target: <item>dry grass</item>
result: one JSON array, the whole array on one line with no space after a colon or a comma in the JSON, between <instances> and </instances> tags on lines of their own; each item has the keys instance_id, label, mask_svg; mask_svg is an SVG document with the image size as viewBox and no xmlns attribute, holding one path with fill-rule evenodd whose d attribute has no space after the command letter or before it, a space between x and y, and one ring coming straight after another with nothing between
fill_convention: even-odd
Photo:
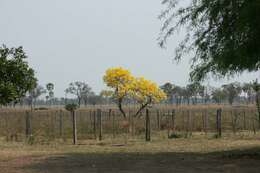
<instances>
[{"instance_id":1,"label":"dry grass","mask_svg":"<svg viewBox=\"0 0 260 173\"><path fill-rule=\"evenodd\" d=\"M94 140L89 140L81 141L80 145L75 146L68 144L60 144L58 141L49 145L27 145L23 143L12 143L0 142L0 172L17 173L43 173L79 172L142 172L218 172L257 172L260 168L259 162L260 156L260 143L259 134L255 135L225 137L221 139L215 139L211 137L205 138L205 136L199 133L195 133L192 138L186 139L182 138L178 139L164 139L164 134L159 134L153 138L152 142L145 142L140 139L128 139L127 144L123 143L124 139L118 139L114 140L108 139L101 142ZM124 144L122 145L114 145L116 144Z\"/></svg>"}]
</instances>

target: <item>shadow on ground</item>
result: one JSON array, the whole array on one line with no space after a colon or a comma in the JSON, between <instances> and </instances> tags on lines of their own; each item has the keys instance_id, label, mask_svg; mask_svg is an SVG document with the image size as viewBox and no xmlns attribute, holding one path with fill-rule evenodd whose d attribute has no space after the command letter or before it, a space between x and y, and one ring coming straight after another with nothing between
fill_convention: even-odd
<instances>
[{"instance_id":1,"label":"shadow on ground","mask_svg":"<svg viewBox=\"0 0 260 173\"><path fill-rule=\"evenodd\" d=\"M128 173L132 172L139 173L155 173L159 172L162 173L166 172L195 173L213 173L217 172L240 173L244 172L255 173L260 173L260 148L252 148L254 149L242 150L236 150L225 152L218 152L206 154L186 153L159 153L155 154L141 153L110 153L98 154L70 153L63 155L50 156L29 165L22 167L23 172L38 173L97 173L106 173L104 172L113 173L119 172Z\"/></svg>"}]
</instances>

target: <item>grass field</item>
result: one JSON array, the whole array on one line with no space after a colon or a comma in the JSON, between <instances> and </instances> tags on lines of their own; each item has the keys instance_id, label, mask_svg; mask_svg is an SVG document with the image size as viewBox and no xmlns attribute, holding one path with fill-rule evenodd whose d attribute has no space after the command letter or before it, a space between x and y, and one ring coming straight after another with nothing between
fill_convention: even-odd
<instances>
[{"instance_id":1,"label":"grass field","mask_svg":"<svg viewBox=\"0 0 260 173\"><path fill-rule=\"evenodd\" d=\"M260 173L260 134L255 113L255 109L250 107L222 107L222 137L217 139L216 136L216 109L220 107L209 107L197 106L188 108L186 107L177 108L173 107L160 107L150 110L151 128L151 142L145 142L145 116L133 119L129 118L123 119L118 112L110 115L108 109L102 108L102 130L103 136L102 141L97 141L98 129L97 122L95 118L93 110L87 109L77 110L78 145L72 145L72 125L71 116L68 112L57 109L52 109L44 111L33 111L30 120L30 127L32 131L29 137L25 135L28 115L25 110L21 109L11 110L3 110L0 113L0 173L91 173L97 172L101 173L105 172L112 173L119 172L128 173L132 172L143 173L169 172L192 173L217 173L221 172L234 173ZM123 128L125 121L129 123L129 127ZM176 113L173 121L172 110L175 109ZM133 107L127 112L131 115ZM177 136L169 136L174 138L168 139L169 134ZM12 139L13 135L18 138Z\"/></svg>"},{"instance_id":2,"label":"grass field","mask_svg":"<svg viewBox=\"0 0 260 173\"><path fill-rule=\"evenodd\" d=\"M71 173L112 172L110 173L121 172L127 173L134 172L140 173L171 172L189 173L199 172L206 173L211 172L215 173L219 172L238 173L242 172L259 173L260 167L260 134L225 136L221 139L216 139L209 135L206 138L205 135L200 133L193 133L192 138L166 139L162 140L164 132L162 135L159 134L154 137L151 142L145 142L140 139L129 139L126 144L123 139L105 140L101 142L94 140L88 140L82 141L79 145L75 146L64 143L54 142L48 145L29 145L22 142L6 142L3 138L0 143L0 173Z\"/></svg>"}]
</instances>

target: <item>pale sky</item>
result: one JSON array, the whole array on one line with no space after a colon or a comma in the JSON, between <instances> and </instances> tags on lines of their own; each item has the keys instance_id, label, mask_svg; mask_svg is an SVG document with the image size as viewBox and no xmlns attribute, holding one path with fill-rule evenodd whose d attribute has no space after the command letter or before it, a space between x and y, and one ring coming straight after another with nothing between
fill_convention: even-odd
<instances>
[{"instance_id":1,"label":"pale sky","mask_svg":"<svg viewBox=\"0 0 260 173\"><path fill-rule=\"evenodd\" d=\"M100 0L96 1L84 0L0 0L0 44L5 44L9 47L23 46L29 57L28 60L31 66L35 69L39 84L44 85L49 82L55 83L55 96L61 97L64 96L64 91L70 82L75 81L83 81L88 83L96 93L105 88L102 77L107 68L120 66L130 70L135 76L142 76L156 82L160 85L168 81L178 85L185 85L188 80L189 67L187 58L181 63L177 65L172 63L172 57L174 54L174 49L183 35L182 33L172 38L168 45L167 50L159 47L156 40L158 36L162 23L157 17L162 9L161 0ZM248 82L258 77L257 73L245 74L228 82L236 80L243 82ZM227 80L215 81L211 80L206 82L212 85L220 85L228 81Z\"/></svg>"}]
</instances>

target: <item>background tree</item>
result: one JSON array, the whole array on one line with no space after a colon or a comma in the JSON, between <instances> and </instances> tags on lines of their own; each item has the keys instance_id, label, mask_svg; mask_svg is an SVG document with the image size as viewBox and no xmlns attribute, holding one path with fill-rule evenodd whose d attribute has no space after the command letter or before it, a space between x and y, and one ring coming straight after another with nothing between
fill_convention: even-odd
<instances>
[{"instance_id":1,"label":"background tree","mask_svg":"<svg viewBox=\"0 0 260 173\"><path fill-rule=\"evenodd\" d=\"M235 83L225 84L227 85L222 85L222 87L227 96L229 104L232 105L234 101L234 99L240 95L242 90L240 84L237 82L233 82Z\"/></svg>"},{"instance_id":2,"label":"background tree","mask_svg":"<svg viewBox=\"0 0 260 173\"><path fill-rule=\"evenodd\" d=\"M46 89L48 93L48 96L47 94L46 98L47 103L49 100L50 106L53 98L54 98L54 84L53 83L49 83L47 84L46 85Z\"/></svg>"},{"instance_id":3,"label":"background tree","mask_svg":"<svg viewBox=\"0 0 260 173\"><path fill-rule=\"evenodd\" d=\"M98 104L102 104L102 97L100 95L96 95L94 92L90 92L88 99L88 103L94 106Z\"/></svg>"},{"instance_id":4,"label":"background tree","mask_svg":"<svg viewBox=\"0 0 260 173\"><path fill-rule=\"evenodd\" d=\"M197 104L197 99L198 95L203 93L204 95L204 87L198 82L194 82L190 84L188 84L186 88L188 97L191 97L192 99L193 104Z\"/></svg>"},{"instance_id":5,"label":"background tree","mask_svg":"<svg viewBox=\"0 0 260 173\"><path fill-rule=\"evenodd\" d=\"M65 92L65 105L67 105L67 101L68 101L67 95L69 94L69 89L67 87L64 92Z\"/></svg>"},{"instance_id":6,"label":"background tree","mask_svg":"<svg viewBox=\"0 0 260 173\"><path fill-rule=\"evenodd\" d=\"M84 97L87 98L91 90L91 89L88 84L87 84L83 82L78 81L70 83L68 88L66 89L67 93L68 93L72 94L76 96L78 100L78 105L80 108L81 104L81 103Z\"/></svg>"},{"instance_id":7,"label":"background tree","mask_svg":"<svg viewBox=\"0 0 260 173\"><path fill-rule=\"evenodd\" d=\"M212 92L213 92L213 87L208 85L207 86L203 86L205 87L204 92L204 103L206 104L210 101Z\"/></svg>"},{"instance_id":8,"label":"background tree","mask_svg":"<svg viewBox=\"0 0 260 173\"><path fill-rule=\"evenodd\" d=\"M251 103L252 101L252 97L254 93L254 91L253 84L251 83L244 83L242 87L243 92L246 93L247 100L247 104Z\"/></svg>"},{"instance_id":9,"label":"background tree","mask_svg":"<svg viewBox=\"0 0 260 173\"><path fill-rule=\"evenodd\" d=\"M184 92L185 89L179 86L175 86L172 91L172 93L174 96L176 100L176 105L181 105L182 104L182 100L184 95L185 90Z\"/></svg>"},{"instance_id":10,"label":"background tree","mask_svg":"<svg viewBox=\"0 0 260 173\"><path fill-rule=\"evenodd\" d=\"M190 85L186 85L188 86L182 88L182 90L183 100L184 98L189 106L190 103L190 98L192 97L193 93L193 89Z\"/></svg>"},{"instance_id":11,"label":"background tree","mask_svg":"<svg viewBox=\"0 0 260 173\"><path fill-rule=\"evenodd\" d=\"M92 97L92 99L95 95L96 94L92 91L90 90L92 90L91 87L89 87L86 83L86 87L82 93L82 97L85 107L87 105L90 97Z\"/></svg>"},{"instance_id":12,"label":"background tree","mask_svg":"<svg viewBox=\"0 0 260 173\"><path fill-rule=\"evenodd\" d=\"M160 46L164 47L168 38L180 29L186 27L186 35L184 39L176 50L175 60L180 60L184 54L188 54L192 52L196 52L192 58L191 72L190 75L192 80L201 80L205 78L207 74L213 74L217 76L221 76L230 75L243 72L244 70L253 71L259 70L260 64L260 24L259 20L260 16L260 5L259 0L209 0L190 0L188 4L186 3L180 4L181 0L163 0L162 2L166 7L159 17L164 21L159 38L159 42Z\"/></svg>"},{"instance_id":13,"label":"background tree","mask_svg":"<svg viewBox=\"0 0 260 173\"><path fill-rule=\"evenodd\" d=\"M30 91L29 92L28 96L27 99L28 97L28 102L31 107L32 110L34 105L35 108L35 103L37 99L40 96L45 93L46 93L46 91L42 86L38 85L37 86L37 87Z\"/></svg>"},{"instance_id":14,"label":"background tree","mask_svg":"<svg viewBox=\"0 0 260 173\"><path fill-rule=\"evenodd\" d=\"M207 103L210 98L210 96L208 92L208 90L206 86L200 84L198 88L198 94L201 98L205 104Z\"/></svg>"},{"instance_id":15,"label":"background tree","mask_svg":"<svg viewBox=\"0 0 260 173\"><path fill-rule=\"evenodd\" d=\"M223 91L223 89L219 88L215 89L212 91L212 99L215 103L219 104L224 101L227 97L226 92Z\"/></svg>"},{"instance_id":16,"label":"background tree","mask_svg":"<svg viewBox=\"0 0 260 173\"><path fill-rule=\"evenodd\" d=\"M174 85L168 82L166 83L160 87L164 92L167 96L168 103L172 103L171 104L173 103L173 98L174 94L173 93L174 89Z\"/></svg>"},{"instance_id":17,"label":"background tree","mask_svg":"<svg viewBox=\"0 0 260 173\"><path fill-rule=\"evenodd\" d=\"M25 60L27 57L22 47L14 48L7 48L4 44L0 49L0 101L0 105L6 105L9 103L13 102L17 103L20 99L26 95L26 93L36 87L37 80L35 76L34 71L33 69L29 67L28 63Z\"/></svg>"}]
</instances>

